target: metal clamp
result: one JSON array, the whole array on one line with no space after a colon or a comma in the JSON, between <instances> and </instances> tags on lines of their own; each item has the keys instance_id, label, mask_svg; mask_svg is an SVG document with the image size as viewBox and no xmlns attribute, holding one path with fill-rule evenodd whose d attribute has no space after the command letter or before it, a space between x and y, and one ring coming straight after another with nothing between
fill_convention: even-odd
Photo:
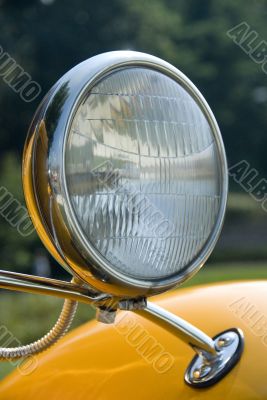
<instances>
[{"instance_id":1,"label":"metal clamp","mask_svg":"<svg viewBox=\"0 0 267 400\"><path fill-rule=\"evenodd\" d=\"M95 305L98 309L97 317L99 321L106 323L113 323L115 318L117 308L130 310L152 321L165 328L172 333L191 346L197 353L191 362L185 373L185 380L188 385L195 387L206 387L212 385L217 382L227 374L236 364L239 360L243 351L244 343L243 335L241 330L234 328L223 332L217 335L213 339L191 324L179 317L153 303L147 302L145 298L133 299L114 299L110 295L98 293L80 281L72 282L71 283L58 280L28 275L0 270L0 288L39 294L45 294Z\"/></svg>"}]
</instances>

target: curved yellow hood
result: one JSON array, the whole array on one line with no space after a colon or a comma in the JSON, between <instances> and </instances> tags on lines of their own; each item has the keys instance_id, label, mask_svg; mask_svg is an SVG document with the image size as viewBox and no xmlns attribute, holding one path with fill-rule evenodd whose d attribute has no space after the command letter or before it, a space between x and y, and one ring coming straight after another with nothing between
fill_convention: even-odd
<instances>
[{"instance_id":1,"label":"curved yellow hood","mask_svg":"<svg viewBox=\"0 0 267 400\"><path fill-rule=\"evenodd\" d=\"M242 282L212 285L180 290L153 298L155 302L192 323L211 336L229 328L238 327L243 330L245 337L245 350L239 363L222 381L207 389L192 389L184 383L184 373L194 354L191 348L165 330L135 314L122 312L118 316L116 326L109 326L93 321L74 330L55 346L38 357L36 367L30 375L23 375L17 369L0 383L0 399L11 400L25 399L52 400L56 399L73 400L110 400L114 399L140 400L215 399L267 399L266 373L267 369L267 281Z\"/></svg>"}]
</instances>

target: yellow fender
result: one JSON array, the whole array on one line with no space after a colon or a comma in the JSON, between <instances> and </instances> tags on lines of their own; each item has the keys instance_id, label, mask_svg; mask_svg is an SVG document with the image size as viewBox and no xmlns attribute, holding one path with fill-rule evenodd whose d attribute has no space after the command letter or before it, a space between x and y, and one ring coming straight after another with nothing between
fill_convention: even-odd
<instances>
[{"instance_id":1,"label":"yellow fender","mask_svg":"<svg viewBox=\"0 0 267 400\"><path fill-rule=\"evenodd\" d=\"M267 281L246 281L182 289L156 297L153 300L163 307L187 320L211 336L229 328L238 327L244 332L245 342L245 349L240 361L227 376L210 388L200 389L191 388L184 381L184 373L194 355L193 350L166 330L147 320L131 312L120 312L115 325L106 325L92 321L74 330L51 349L38 356L32 372L24 376L18 368L0 383L0 398L6 400L59 400L116 400L120 399L135 400L157 400L200 399L225 400L267 399L266 373L267 369Z\"/></svg>"}]
</instances>

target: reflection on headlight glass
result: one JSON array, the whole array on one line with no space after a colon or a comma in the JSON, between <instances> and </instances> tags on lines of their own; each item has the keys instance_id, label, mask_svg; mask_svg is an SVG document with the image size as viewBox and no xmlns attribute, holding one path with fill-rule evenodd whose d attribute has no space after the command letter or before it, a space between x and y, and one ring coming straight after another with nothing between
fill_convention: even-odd
<instances>
[{"instance_id":1,"label":"reflection on headlight glass","mask_svg":"<svg viewBox=\"0 0 267 400\"><path fill-rule=\"evenodd\" d=\"M139 279L163 278L174 274L182 270L197 257L210 235L216 222L220 205L220 167L216 144L210 127L202 111L190 95L177 82L157 71L139 67L115 71L106 77L93 87L77 110L68 134L66 150L66 177L69 196L78 222L89 244L97 250L116 271Z\"/></svg>"}]
</instances>

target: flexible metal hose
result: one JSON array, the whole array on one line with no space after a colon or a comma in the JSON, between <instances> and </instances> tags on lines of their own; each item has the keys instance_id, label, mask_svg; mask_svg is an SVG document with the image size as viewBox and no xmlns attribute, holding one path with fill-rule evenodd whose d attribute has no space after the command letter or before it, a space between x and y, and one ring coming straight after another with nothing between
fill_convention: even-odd
<instances>
[{"instance_id":1,"label":"flexible metal hose","mask_svg":"<svg viewBox=\"0 0 267 400\"><path fill-rule=\"evenodd\" d=\"M17 359L40 353L47 349L58 341L62 337L66 334L70 327L76 312L77 308L78 302L70 300L65 300L61 313L55 325L45 336L38 340L30 344L22 346L11 348L0 348L0 361Z\"/></svg>"}]
</instances>

